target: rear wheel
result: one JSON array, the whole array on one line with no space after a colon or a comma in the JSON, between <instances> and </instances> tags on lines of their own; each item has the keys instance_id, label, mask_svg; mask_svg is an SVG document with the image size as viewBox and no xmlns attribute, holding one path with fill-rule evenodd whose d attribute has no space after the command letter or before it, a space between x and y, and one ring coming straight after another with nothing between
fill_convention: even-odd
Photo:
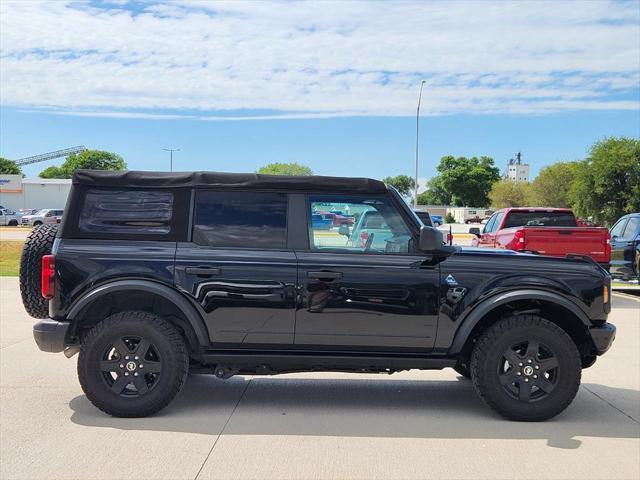
<instances>
[{"instance_id":1,"label":"rear wheel","mask_svg":"<svg viewBox=\"0 0 640 480\"><path fill-rule=\"evenodd\" d=\"M143 417L156 413L170 403L180 391L187 378L189 361L186 347L183 338L172 325L162 318L147 312L130 311L115 314L98 323L83 339L78 360L78 375L83 390L88 398L97 408L111 415L121 417Z\"/></svg>"},{"instance_id":2,"label":"rear wheel","mask_svg":"<svg viewBox=\"0 0 640 480\"><path fill-rule=\"evenodd\" d=\"M17 226L18 224L17 220L13 219L8 222L8 226Z\"/></svg>"},{"instance_id":3,"label":"rear wheel","mask_svg":"<svg viewBox=\"0 0 640 480\"><path fill-rule=\"evenodd\" d=\"M42 297L41 292L41 264L43 255L50 255L56 235L58 227L55 225L44 225L35 228L30 232L25 241L21 257L19 277L20 289L23 304L28 314L35 318L48 318L48 300Z\"/></svg>"},{"instance_id":4,"label":"rear wheel","mask_svg":"<svg viewBox=\"0 0 640 480\"><path fill-rule=\"evenodd\" d=\"M474 348L471 359L471 369L473 384L476 391L489 406L508 419L522 421L540 421L553 417L562 411L571 403L579 388L581 376L581 360L576 345L566 332L552 322L536 316L524 315L505 319L491 326L479 338Z\"/></svg>"}]
</instances>

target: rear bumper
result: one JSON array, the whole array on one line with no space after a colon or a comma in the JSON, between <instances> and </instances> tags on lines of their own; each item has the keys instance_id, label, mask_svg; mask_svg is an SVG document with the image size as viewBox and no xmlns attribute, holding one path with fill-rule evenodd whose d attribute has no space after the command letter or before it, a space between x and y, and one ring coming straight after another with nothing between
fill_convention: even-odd
<instances>
[{"instance_id":1,"label":"rear bumper","mask_svg":"<svg viewBox=\"0 0 640 480\"><path fill-rule=\"evenodd\" d=\"M604 323L602 326L589 328L589 332L594 343L598 355L604 354L611 346L615 338L616 333L616 329L615 325L608 323Z\"/></svg>"},{"instance_id":2,"label":"rear bumper","mask_svg":"<svg viewBox=\"0 0 640 480\"><path fill-rule=\"evenodd\" d=\"M34 338L38 347L41 351L53 353L58 353L63 351L66 345L67 332L71 323L67 322L60 322L53 320L47 319L38 322L34 325L33 330Z\"/></svg>"}]
</instances>

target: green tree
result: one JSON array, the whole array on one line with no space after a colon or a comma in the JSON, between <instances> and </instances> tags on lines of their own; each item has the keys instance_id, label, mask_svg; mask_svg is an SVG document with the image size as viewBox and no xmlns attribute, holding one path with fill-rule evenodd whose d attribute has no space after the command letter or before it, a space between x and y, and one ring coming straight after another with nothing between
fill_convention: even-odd
<instances>
[{"instance_id":1,"label":"green tree","mask_svg":"<svg viewBox=\"0 0 640 480\"><path fill-rule=\"evenodd\" d=\"M122 171L128 168L123 158L114 153L98 150L86 150L77 154L73 153L68 156L60 167L49 167L38 174L42 178L71 178L76 170L83 169L103 170L114 171Z\"/></svg>"},{"instance_id":2,"label":"green tree","mask_svg":"<svg viewBox=\"0 0 640 480\"><path fill-rule=\"evenodd\" d=\"M423 205L450 205L452 201L452 197L450 193L446 191L442 184L442 177L436 176L427 182L427 189L425 192L418 194L418 204Z\"/></svg>"},{"instance_id":3,"label":"green tree","mask_svg":"<svg viewBox=\"0 0 640 480\"><path fill-rule=\"evenodd\" d=\"M306 176L313 175L313 171L309 167L295 163L271 163L258 169L256 173L261 174L275 175L292 176Z\"/></svg>"},{"instance_id":4,"label":"green tree","mask_svg":"<svg viewBox=\"0 0 640 480\"><path fill-rule=\"evenodd\" d=\"M490 203L489 194L494 183L500 179L500 173L492 158L484 156L467 158L461 157L446 156L441 158L440 162L437 168L439 174L436 179L431 179L451 196L451 203L457 206L466 206L485 207Z\"/></svg>"},{"instance_id":5,"label":"green tree","mask_svg":"<svg viewBox=\"0 0 640 480\"><path fill-rule=\"evenodd\" d=\"M628 213L640 211L640 140L626 137L612 137L595 143L590 150L588 158L578 164L575 171L575 177L569 195L573 207L577 214L584 217L592 216L598 223L610 225L623 215Z\"/></svg>"},{"instance_id":6,"label":"green tree","mask_svg":"<svg viewBox=\"0 0 640 480\"><path fill-rule=\"evenodd\" d=\"M0 174L6 174L21 175L22 173L21 168L17 165L15 161L6 159L0 156Z\"/></svg>"},{"instance_id":7,"label":"green tree","mask_svg":"<svg viewBox=\"0 0 640 480\"><path fill-rule=\"evenodd\" d=\"M399 175L394 177L387 177L382 180L384 183L392 186L396 188L400 194L404 197L409 197L412 193L415 188L415 179L406 175Z\"/></svg>"},{"instance_id":8,"label":"green tree","mask_svg":"<svg viewBox=\"0 0 640 480\"><path fill-rule=\"evenodd\" d=\"M532 204L532 188L530 183L526 182L518 182L511 180L502 180L493 184L493 186L489 195L492 208L519 207Z\"/></svg>"},{"instance_id":9,"label":"green tree","mask_svg":"<svg viewBox=\"0 0 640 480\"><path fill-rule=\"evenodd\" d=\"M558 162L542 169L532 184L531 204L539 206L562 207L571 207L571 185L573 184L578 166L578 162L573 162Z\"/></svg>"}]
</instances>

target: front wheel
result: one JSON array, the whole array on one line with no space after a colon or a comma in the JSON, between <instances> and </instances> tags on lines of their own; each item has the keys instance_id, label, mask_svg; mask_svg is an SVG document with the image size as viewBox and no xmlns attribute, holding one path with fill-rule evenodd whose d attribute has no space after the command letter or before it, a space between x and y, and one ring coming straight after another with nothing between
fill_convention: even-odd
<instances>
[{"instance_id":1,"label":"front wheel","mask_svg":"<svg viewBox=\"0 0 640 480\"><path fill-rule=\"evenodd\" d=\"M83 390L90 401L98 408L108 414L120 417L143 417L156 413L170 403L179 392L186 381L189 361L186 347L183 338L169 322L149 312L129 311L115 314L98 323L82 340L78 361L78 375Z\"/></svg>"},{"instance_id":2,"label":"front wheel","mask_svg":"<svg viewBox=\"0 0 640 480\"><path fill-rule=\"evenodd\" d=\"M571 403L579 388L581 376L581 359L575 343L564 330L548 320L532 315L520 315L501 320L487 329L477 340L471 358L471 376L475 390L490 407L506 418L519 421L539 421L548 419L560 413Z\"/></svg>"}]
</instances>

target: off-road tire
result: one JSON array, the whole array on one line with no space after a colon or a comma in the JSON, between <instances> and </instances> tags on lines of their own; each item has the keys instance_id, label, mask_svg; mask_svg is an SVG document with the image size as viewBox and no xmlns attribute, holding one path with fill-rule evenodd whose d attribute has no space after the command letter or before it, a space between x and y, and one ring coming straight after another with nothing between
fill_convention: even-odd
<instances>
[{"instance_id":1,"label":"off-road tire","mask_svg":"<svg viewBox=\"0 0 640 480\"><path fill-rule=\"evenodd\" d=\"M87 397L97 408L110 415L120 417L143 417L151 415L159 411L170 403L182 389L188 375L189 357L185 341L172 324L155 314L139 311L127 311L114 314L98 323L82 338L77 367L80 384ZM125 336L136 336L147 339L157 349L162 362L162 369L155 386L143 395L130 398L113 392L105 382L100 365L103 358L103 352L114 340Z\"/></svg>"},{"instance_id":2,"label":"off-road tire","mask_svg":"<svg viewBox=\"0 0 640 480\"><path fill-rule=\"evenodd\" d=\"M503 319L492 325L480 335L474 347L471 358L471 376L474 388L485 403L505 418L518 421L540 421L548 419L562 412L572 401L577 393L581 378L581 359L575 343L565 331L555 324L543 318L532 315L520 315ZM558 364L558 377L553 391L537 401L527 402L512 398L501 384L499 377L499 366L503 358L503 352L512 345L522 341L535 341L548 346L553 352Z\"/></svg>"},{"instance_id":3,"label":"off-road tire","mask_svg":"<svg viewBox=\"0 0 640 480\"><path fill-rule=\"evenodd\" d=\"M33 229L26 238L21 255L19 279L22 301L25 309L30 316L41 319L48 318L49 314L48 301L41 294L41 260L43 256L51 254L53 243L57 233L58 225L41 225Z\"/></svg>"}]
</instances>

